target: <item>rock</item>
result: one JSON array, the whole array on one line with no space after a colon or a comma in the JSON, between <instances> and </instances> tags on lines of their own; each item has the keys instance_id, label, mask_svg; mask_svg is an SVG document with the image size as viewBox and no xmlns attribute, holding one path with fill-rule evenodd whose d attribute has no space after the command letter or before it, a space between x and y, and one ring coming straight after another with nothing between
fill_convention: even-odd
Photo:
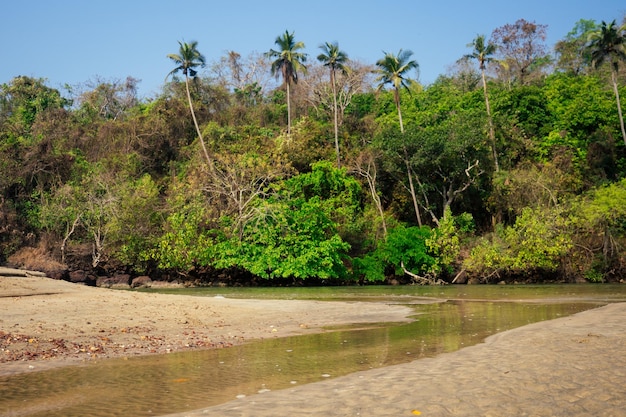
<instances>
[{"instance_id":1,"label":"rock","mask_svg":"<svg viewBox=\"0 0 626 417\"><path fill-rule=\"evenodd\" d=\"M89 274L83 270L77 270L69 272L67 280L70 282L92 286L96 286L97 277L93 275Z\"/></svg>"},{"instance_id":2,"label":"rock","mask_svg":"<svg viewBox=\"0 0 626 417\"><path fill-rule=\"evenodd\" d=\"M123 274L119 273L111 277L97 277L96 282L96 286L100 287L111 288L130 288L130 278L131 278L129 274Z\"/></svg>"},{"instance_id":3,"label":"rock","mask_svg":"<svg viewBox=\"0 0 626 417\"><path fill-rule=\"evenodd\" d=\"M148 276L139 276L133 279L132 278L131 286L132 288L145 287L151 287L152 281L150 277Z\"/></svg>"},{"instance_id":4,"label":"rock","mask_svg":"<svg viewBox=\"0 0 626 417\"><path fill-rule=\"evenodd\" d=\"M131 281L131 277L129 274L117 273L113 276L113 279L115 283L115 284L130 285Z\"/></svg>"},{"instance_id":5,"label":"rock","mask_svg":"<svg viewBox=\"0 0 626 417\"><path fill-rule=\"evenodd\" d=\"M87 273L83 270L75 270L77 271L73 271L69 272L69 278L68 280L73 283L83 283L86 281L87 277Z\"/></svg>"},{"instance_id":6,"label":"rock","mask_svg":"<svg viewBox=\"0 0 626 417\"><path fill-rule=\"evenodd\" d=\"M48 270L50 271L46 271L46 276L52 279L57 280L68 280L69 276L69 274L67 270Z\"/></svg>"}]
</instances>

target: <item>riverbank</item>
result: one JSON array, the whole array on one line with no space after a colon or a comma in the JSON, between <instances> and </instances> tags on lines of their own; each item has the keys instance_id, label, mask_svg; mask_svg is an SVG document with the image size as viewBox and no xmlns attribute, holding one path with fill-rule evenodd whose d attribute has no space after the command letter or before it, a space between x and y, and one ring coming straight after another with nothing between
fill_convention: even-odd
<instances>
[{"instance_id":1,"label":"riverbank","mask_svg":"<svg viewBox=\"0 0 626 417\"><path fill-rule=\"evenodd\" d=\"M377 303L341 302L323 302L296 300L253 300L142 293L84 286L23 273L21 276L0 276L0 376L41 370L107 358L166 353L197 349L222 348L252 340L318 332L322 332L326 326L338 326L359 323L406 322L412 310L407 307Z\"/></svg>"},{"instance_id":2,"label":"riverbank","mask_svg":"<svg viewBox=\"0 0 626 417\"><path fill-rule=\"evenodd\" d=\"M626 303L616 303L560 319L536 323L492 336L483 343L454 352L401 365L361 372L317 383L254 395L210 408L178 414L174 416L300 416L305 415L348 416L424 415L433 416L493 416L510 415L527 416L626 415L626 364ZM371 303L321 302L277 300L242 300L223 298L140 293L89 287L24 274L18 277L0 276L0 375L8 375L82 363L107 358L222 347L257 339L324 331L323 326L386 321L404 321L413 310L400 306Z\"/></svg>"}]
</instances>

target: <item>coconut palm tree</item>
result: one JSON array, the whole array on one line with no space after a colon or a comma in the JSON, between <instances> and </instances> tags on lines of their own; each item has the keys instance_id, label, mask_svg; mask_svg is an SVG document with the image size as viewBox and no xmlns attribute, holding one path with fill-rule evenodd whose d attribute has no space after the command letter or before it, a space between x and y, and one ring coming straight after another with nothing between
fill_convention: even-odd
<instances>
[{"instance_id":1,"label":"coconut palm tree","mask_svg":"<svg viewBox=\"0 0 626 417\"><path fill-rule=\"evenodd\" d=\"M489 100L485 74L486 66L489 62L494 62L495 60L492 56L496 51L497 48L495 44L491 43L485 44L485 35L479 35L467 46L474 47L472 54L465 55L465 59L473 59L478 61L481 72L484 96L489 127L489 138L491 143L495 169L496 172L499 171L499 167L495 139L495 135Z\"/></svg>"},{"instance_id":2,"label":"coconut palm tree","mask_svg":"<svg viewBox=\"0 0 626 417\"><path fill-rule=\"evenodd\" d=\"M413 80L407 77L409 72L414 69L418 71L419 67L418 62L410 59L414 52L409 50L403 51L402 48L396 56L392 53L385 53L385 57L376 62L377 69L376 71L379 75L376 80L379 83L378 90L382 89L387 84L393 85L394 98L394 102L396 106L398 114L401 132L404 133L400 103L400 90L403 86L408 91L410 91L409 87Z\"/></svg>"},{"instance_id":3,"label":"coconut palm tree","mask_svg":"<svg viewBox=\"0 0 626 417\"><path fill-rule=\"evenodd\" d=\"M195 79L197 74L196 67L204 67L206 63L205 57L198 51L197 46L198 42L194 41L187 43L179 41L179 54L168 54L167 57L171 59L177 65L166 77L172 76L178 72L182 72L185 77L186 92L194 124L205 156L210 167L212 166L212 160L209 155L201 132L196 118L190 93L189 82L190 78Z\"/></svg>"},{"instance_id":4,"label":"coconut palm tree","mask_svg":"<svg viewBox=\"0 0 626 417\"><path fill-rule=\"evenodd\" d=\"M617 77L620 61L626 61L626 24L618 28L614 19L611 23L602 22L600 30L595 32L590 35L590 41L588 46L591 52L592 64L596 69L605 62L609 63L611 67L611 76L614 92L616 98L621 130L624 142L626 145L626 132L624 124L617 81Z\"/></svg>"},{"instance_id":5,"label":"coconut palm tree","mask_svg":"<svg viewBox=\"0 0 626 417\"><path fill-rule=\"evenodd\" d=\"M306 72L306 67L304 64L307 58L307 54L298 51L305 48L304 42L295 42L294 33L290 33L286 30L283 35L276 37L275 44L279 47L278 50L271 49L265 55L271 59L276 59L272 62L271 69L272 74L276 76L282 75L286 87L287 97L288 121L288 135L291 131L291 115L290 92L290 87L291 83L297 84L298 78L298 71Z\"/></svg>"},{"instance_id":6,"label":"coconut palm tree","mask_svg":"<svg viewBox=\"0 0 626 417\"><path fill-rule=\"evenodd\" d=\"M340 167L340 154L338 136L338 121L336 75L337 70L347 73L346 63L348 59L347 54L339 49L337 42L331 43L327 42L319 47L323 52L318 55L317 59L330 69L330 82L332 86L333 98L334 129L337 166Z\"/></svg>"},{"instance_id":7,"label":"coconut palm tree","mask_svg":"<svg viewBox=\"0 0 626 417\"><path fill-rule=\"evenodd\" d=\"M408 77L408 73L413 69L418 70L419 66L417 62L410 59L414 52L408 50L404 51L400 49L397 55L385 52L385 57L376 62L378 76L376 80L379 83L378 90L382 89L387 84L393 85L394 101L397 109L401 133L404 134L404 130L401 111L400 100L400 90L402 87L410 91L409 87L413 80ZM404 160L407 172L409 187L418 224L421 228L422 222L413 181L413 172L410 163L410 159L406 147L404 147Z\"/></svg>"}]
</instances>

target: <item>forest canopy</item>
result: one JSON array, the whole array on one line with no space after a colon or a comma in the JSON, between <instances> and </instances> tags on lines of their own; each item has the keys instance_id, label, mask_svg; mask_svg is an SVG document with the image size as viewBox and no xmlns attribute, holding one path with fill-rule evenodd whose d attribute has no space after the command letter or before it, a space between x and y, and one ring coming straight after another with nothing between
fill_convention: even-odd
<instances>
[{"instance_id":1,"label":"forest canopy","mask_svg":"<svg viewBox=\"0 0 626 417\"><path fill-rule=\"evenodd\" d=\"M73 270L90 277L124 274L204 284L254 285L293 284L520 282L530 281L603 282L626 279L626 135L622 111L626 80L626 22L581 20L552 48L545 43L547 26L521 19L495 29L491 35L458 40L467 44L467 54L429 86L418 83L419 64L409 49L381 53L381 59L373 64L353 61L337 42L320 43L318 57L308 56L296 32L280 32L266 53L244 56L232 50L212 64L202 54L198 42L172 43L171 72L162 91L152 99L137 98L137 79L97 80L60 91L46 85L46 79L18 76L0 88L0 263L35 269L66 279Z\"/></svg>"}]
</instances>

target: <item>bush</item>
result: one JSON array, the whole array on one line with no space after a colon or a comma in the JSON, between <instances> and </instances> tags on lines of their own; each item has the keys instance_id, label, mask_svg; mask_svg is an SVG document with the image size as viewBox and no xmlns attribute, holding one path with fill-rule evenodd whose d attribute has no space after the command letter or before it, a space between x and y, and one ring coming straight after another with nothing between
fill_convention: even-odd
<instances>
[{"instance_id":1,"label":"bush","mask_svg":"<svg viewBox=\"0 0 626 417\"><path fill-rule=\"evenodd\" d=\"M557 270L562 259L572 247L571 236L566 230L566 220L558 210L546 210L525 208L513 226L497 228L495 234L489 238L482 238L464 263L464 267L470 276L474 276L486 281L508 275L530 275L539 271L548 272L553 272Z\"/></svg>"},{"instance_id":2,"label":"bush","mask_svg":"<svg viewBox=\"0 0 626 417\"><path fill-rule=\"evenodd\" d=\"M427 227L407 227L400 225L389 231L387 239L379 242L378 247L372 252L362 257L353 259L353 266L355 275L367 281L383 281L388 274L399 277L405 275L405 269L416 275L431 275L437 271L437 259L431 255L425 242L433 235L431 229Z\"/></svg>"}]
</instances>

